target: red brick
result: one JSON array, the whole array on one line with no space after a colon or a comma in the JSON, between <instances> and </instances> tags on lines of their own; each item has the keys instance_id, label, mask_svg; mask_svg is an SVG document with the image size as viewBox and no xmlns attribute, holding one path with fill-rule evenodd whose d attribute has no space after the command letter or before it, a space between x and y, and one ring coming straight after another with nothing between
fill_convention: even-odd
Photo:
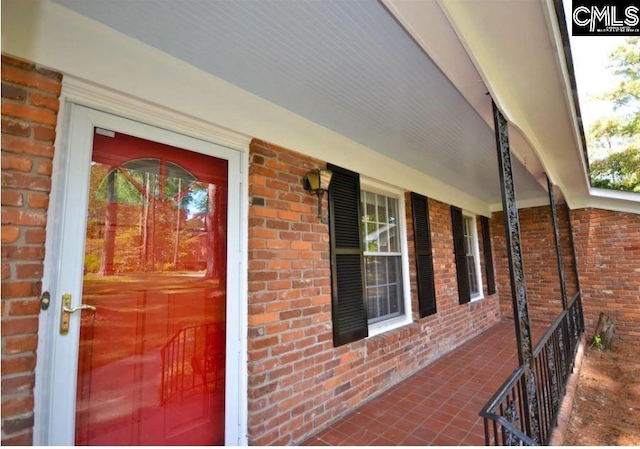
<instances>
[{"instance_id":1,"label":"red brick","mask_svg":"<svg viewBox=\"0 0 640 449\"><path fill-rule=\"evenodd\" d=\"M32 428L34 423L34 418L32 413L25 416L18 417L5 419L3 423L3 431L7 434L12 434ZM3 439L3 444L5 441Z\"/></svg>"},{"instance_id":2,"label":"red brick","mask_svg":"<svg viewBox=\"0 0 640 449\"><path fill-rule=\"evenodd\" d=\"M3 134L9 134L21 137L28 137L31 133L31 125L19 121L6 118L2 117L2 127L1 129Z\"/></svg>"},{"instance_id":3,"label":"red brick","mask_svg":"<svg viewBox=\"0 0 640 449\"><path fill-rule=\"evenodd\" d=\"M37 173L39 174L51 176L52 174L52 163L48 161L43 161L45 162L41 162L38 164Z\"/></svg>"},{"instance_id":4,"label":"red brick","mask_svg":"<svg viewBox=\"0 0 640 449\"><path fill-rule=\"evenodd\" d=\"M59 107L59 101L56 96L44 94L39 92L32 92L29 96L29 103L34 106L43 107L51 110L58 113Z\"/></svg>"},{"instance_id":5,"label":"red brick","mask_svg":"<svg viewBox=\"0 0 640 449\"><path fill-rule=\"evenodd\" d=\"M20 102L24 102L27 96L27 90L23 87L13 85L4 83L3 82L1 88L2 98L4 98Z\"/></svg>"},{"instance_id":6,"label":"red brick","mask_svg":"<svg viewBox=\"0 0 640 449\"><path fill-rule=\"evenodd\" d=\"M51 178L44 176L21 174L23 173L2 172L2 184L3 188L8 188L6 187L14 188L35 190L49 192L51 188Z\"/></svg>"},{"instance_id":7,"label":"red brick","mask_svg":"<svg viewBox=\"0 0 640 449\"><path fill-rule=\"evenodd\" d=\"M20 279L36 278L39 279L42 277L43 271L43 266L40 262L35 264L20 264L16 266L17 277Z\"/></svg>"},{"instance_id":8,"label":"red brick","mask_svg":"<svg viewBox=\"0 0 640 449\"><path fill-rule=\"evenodd\" d=\"M30 373L21 376L15 377L3 378L1 387L3 393L7 395L12 394L27 393L32 390L35 384L35 374Z\"/></svg>"},{"instance_id":9,"label":"red brick","mask_svg":"<svg viewBox=\"0 0 640 449\"><path fill-rule=\"evenodd\" d=\"M52 93L56 95L60 95L61 85L59 81L48 78L34 71L21 69L13 67L5 66L2 71L2 80L23 86L35 88L41 90Z\"/></svg>"},{"instance_id":10,"label":"red brick","mask_svg":"<svg viewBox=\"0 0 640 449\"><path fill-rule=\"evenodd\" d=\"M32 430L27 432L9 436L3 437L2 442L3 445L12 446L31 446L33 443L32 434Z\"/></svg>"},{"instance_id":11,"label":"red brick","mask_svg":"<svg viewBox=\"0 0 640 449\"><path fill-rule=\"evenodd\" d=\"M48 78L50 78L58 82L62 81L63 77L62 73L37 65L35 68L36 72Z\"/></svg>"},{"instance_id":12,"label":"red brick","mask_svg":"<svg viewBox=\"0 0 640 449\"><path fill-rule=\"evenodd\" d=\"M42 266L44 251L46 216L51 179L56 123L62 74L3 55L2 60L3 95L2 110L2 223L2 289L2 392L3 445L32 443L34 375L40 305L38 298L41 290Z\"/></svg>"},{"instance_id":13,"label":"red brick","mask_svg":"<svg viewBox=\"0 0 640 449\"><path fill-rule=\"evenodd\" d=\"M2 272L2 280L7 279L11 277L11 268L9 264L3 262L1 266Z\"/></svg>"},{"instance_id":14,"label":"red brick","mask_svg":"<svg viewBox=\"0 0 640 449\"><path fill-rule=\"evenodd\" d=\"M20 236L20 228L13 226L2 226L2 240L1 238L2 244L15 242Z\"/></svg>"},{"instance_id":15,"label":"red brick","mask_svg":"<svg viewBox=\"0 0 640 449\"><path fill-rule=\"evenodd\" d=\"M2 138L2 149L10 152L52 158L54 153L54 148L52 145L13 136L3 135Z\"/></svg>"},{"instance_id":16,"label":"red brick","mask_svg":"<svg viewBox=\"0 0 640 449\"><path fill-rule=\"evenodd\" d=\"M40 246L3 246L1 250L3 259L20 260L44 260L44 247Z\"/></svg>"},{"instance_id":17,"label":"red brick","mask_svg":"<svg viewBox=\"0 0 640 449\"><path fill-rule=\"evenodd\" d=\"M21 298L31 296L38 296L40 293L40 287L41 287L39 282L25 281L19 282L4 282L2 285L2 291L1 295L3 299L16 298Z\"/></svg>"},{"instance_id":18,"label":"red brick","mask_svg":"<svg viewBox=\"0 0 640 449\"><path fill-rule=\"evenodd\" d=\"M593 336L600 312L606 312L616 321L616 340L623 344L631 344L639 342L640 332L640 301L638 301L640 288L636 280L638 276L637 270L640 266L640 251L624 251L624 248L637 246L640 241L640 214L617 212L598 209L580 209L570 211L579 270L587 339ZM613 295L605 292L612 291Z\"/></svg>"},{"instance_id":19,"label":"red brick","mask_svg":"<svg viewBox=\"0 0 640 449\"><path fill-rule=\"evenodd\" d=\"M49 199L49 194L31 194L31 192L28 196L28 204L31 208L38 209L45 209L48 207Z\"/></svg>"},{"instance_id":20,"label":"red brick","mask_svg":"<svg viewBox=\"0 0 640 449\"><path fill-rule=\"evenodd\" d=\"M31 412L33 409L34 399L32 395L28 395L30 396L26 396L8 399L2 401L2 406L1 410L3 417L6 417Z\"/></svg>"},{"instance_id":21,"label":"red brick","mask_svg":"<svg viewBox=\"0 0 640 449\"><path fill-rule=\"evenodd\" d=\"M32 168L33 164L32 160L24 157L18 157L3 153L2 156L2 170L14 170L24 172L30 172Z\"/></svg>"},{"instance_id":22,"label":"red brick","mask_svg":"<svg viewBox=\"0 0 640 449\"><path fill-rule=\"evenodd\" d=\"M22 300L14 300L10 301L9 312L9 316L22 316L37 315L40 310L40 303L39 299L35 298L34 299Z\"/></svg>"},{"instance_id":23,"label":"red brick","mask_svg":"<svg viewBox=\"0 0 640 449\"><path fill-rule=\"evenodd\" d=\"M29 352L37 350L37 345L38 339L37 335L28 335L26 336L20 336L8 338L4 339L5 345L5 355L11 355Z\"/></svg>"},{"instance_id":24,"label":"red brick","mask_svg":"<svg viewBox=\"0 0 640 449\"><path fill-rule=\"evenodd\" d=\"M2 325L1 332L3 337L12 335L33 334L37 332L38 328L38 318L13 318L11 319L7 319L2 321Z\"/></svg>"},{"instance_id":25,"label":"red brick","mask_svg":"<svg viewBox=\"0 0 640 449\"><path fill-rule=\"evenodd\" d=\"M2 364L2 376L7 375L19 373L29 372L35 369L36 362L36 358L35 353L30 353L32 354L16 357L3 357Z\"/></svg>"},{"instance_id":26,"label":"red brick","mask_svg":"<svg viewBox=\"0 0 640 449\"><path fill-rule=\"evenodd\" d=\"M27 229L25 239L26 243L34 244L37 243L44 243L46 236L46 231L43 229Z\"/></svg>"},{"instance_id":27,"label":"red brick","mask_svg":"<svg viewBox=\"0 0 640 449\"><path fill-rule=\"evenodd\" d=\"M16 67L24 69L31 69L35 67L35 64L21 59L16 58L3 54L1 55L1 61L4 66L5 64Z\"/></svg>"},{"instance_id":28,"label":"red brick","mask_svg":"<svg viewBox=\"0 0 640 449\"><path fill-rule=\"evenodd\" d=\"M18 207L22 206L23 202L23 198L21 193L19 192L4 189L2 192L1 197L1 202L3 206L13 206Z\"/></svg>"},{"instance_id":29,"label":"red brick","mask_svg":"<svg viewBox=\"0 0 640 449\"><path fill-rule=\"evenodd\" d=\"M52 144L54 143L56 135L55 129L45 126L33 126L33 135L34 139Z\"/></svg>"},{"instance_id":30,"label":"red brick","mask_svg":"<svg viewBox=\"0 0 640 449\"><path fill-rule=\"evenodd\" d=\"M29 106L11 103L2 103L2 115L5 116L19 118L39 123L51 125L55 125L57 120L56 113L51 111Z\"/></svg>"},{"instance_id":31,"label":"red brick","mask_svg":"<svg viewBox=\"0 0 640 449\"><path fill-rule=\"evenodd\" d=\"M2 212L2 224L12 224L32 226L44 226L46 223L46 215L42 212L33 212L15 209L7 209ZM39 204L37 200L35 204Z\"/></svg>"}]
</instances>

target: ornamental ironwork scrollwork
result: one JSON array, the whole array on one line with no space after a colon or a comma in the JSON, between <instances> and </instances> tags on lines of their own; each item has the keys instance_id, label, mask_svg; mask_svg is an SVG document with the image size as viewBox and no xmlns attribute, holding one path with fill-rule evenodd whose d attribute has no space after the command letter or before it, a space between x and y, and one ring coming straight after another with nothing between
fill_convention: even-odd
<instances>
[{"instance_id":1,"label":"ornamental ironwork scrollwork","mask_svg":"<svg viewBox=\"0 0 640 449\"><path fill-rule=\"evenodd\" d=\"M556 372L555 359L555 352L552 340L549 340L546 345L547 357L547 367L551 376L551 388L553 409L554 413L557 411L559 394L558 381Z\"/></svg>"},{"instance_id":2,"label":"ornamental ironwork scrollwork","mask_svg":"<svg viewBox=\"0 0 640 449\"><path fill-rule=\"evenodd\" d=\"M516 424L519 420L516 403L515 400L510 400L505 410L505 416L506 420L510 423L513 428L517 428ZM516 446L520 445L520 439L515 436L510 430L509 428L505 428L505 445L510 446Z\"/></svg>"}]
</instances>

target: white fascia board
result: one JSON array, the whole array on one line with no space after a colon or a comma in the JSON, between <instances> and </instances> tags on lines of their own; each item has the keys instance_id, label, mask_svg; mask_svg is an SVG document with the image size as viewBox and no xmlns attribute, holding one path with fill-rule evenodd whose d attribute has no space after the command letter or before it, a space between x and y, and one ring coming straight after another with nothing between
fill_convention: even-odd
<instances>
[{"instance_id":1,"label":"white fascia board","mask_svg":"<svg viewBox=\"0 0 640 449\"><path fill-rule=\"evenodd\" d=\"M628 192L614 190L595 188L590 188L590 195L569 197L566 200L571 210L587 208L594 208L613 211L633 213L640 214L640 193ZM550 206L548 195L543 197L535 198L517 201L518 209L521 209L544 206ZM490 205L491 212L497 212L502 211L502 203L495 203Z\"/></svg>"},{"instance_id":2,"label":"white fascia board","mask_svg":"<svg viewBox=\"0 0 640 449\"><path fill-rule=\"evenodd\" d=\"M592 208L602 209L621 212L640 214L640 193L597 188L591 188L588 196L572 198L571 209Z\"/></svg>"},{"instance_id":3,"label":"white fascia board","mask_svg":"<svg viewBox=\"0 0 640 449\"><path fill-rule=\"evenodd\" d=\"M79 14L46 0L4 0L2 6L2 49L5 53L34 62L75 77L186 115L241 135L250 136L344 167L395 186L422 194L443 202L461 207L479 214L489 214L489 204L456 188L378 153L362 145L214 76Z\"/></svg>"}]
</instances>

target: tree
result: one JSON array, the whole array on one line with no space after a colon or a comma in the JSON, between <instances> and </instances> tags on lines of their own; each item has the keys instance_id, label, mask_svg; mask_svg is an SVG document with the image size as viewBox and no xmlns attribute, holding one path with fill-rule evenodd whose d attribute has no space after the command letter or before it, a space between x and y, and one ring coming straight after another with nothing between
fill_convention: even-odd
<instances>
[{"instance_id":1,"label":"tree","mask_svg":"<svg viewBox=\"0 0 640 449\"><path fill-rule=\"evenodd\" d=\"M592 186L597 187L636 192L640 192L640 149L633 147L629 147L624 150L610 155L604 159L590 163Z\"/></svg>"},{"instance_id":2,"label":"tree","mask_svg":"<svg viewBox=\"0 0 640 449\"><path fill-rule=\"evenodd\" d=\"M590 164L591 176L591 182L594 187L633 191L640 192L640 37L630 37L611 53L609 68L613 69L613 74L621 78L617 87L613 90L603 94L599 98L613 103L614 109L618 114L594 122L587 133L589 152L591 156L598 150L607 150L608 156L601 160L595 161Z\"/></svg>"}]
</instances>

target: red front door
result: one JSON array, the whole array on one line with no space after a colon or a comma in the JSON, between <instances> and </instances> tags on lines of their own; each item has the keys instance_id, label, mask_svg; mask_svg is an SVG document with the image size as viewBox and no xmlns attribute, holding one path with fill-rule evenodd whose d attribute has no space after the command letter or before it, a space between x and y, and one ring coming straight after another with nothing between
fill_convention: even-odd
<instances>
[{"instance_id":1,"label":"red front door","mask_svg":"<svg viewBox=\"0 0 640 449\"><path fill-rule=\"evenodd\" d=\"M81 445L224 445L226 264L227 161L122 134L111 136L96 132L94 137L84 261L83 302L96 307L96 312L83 311L81 322L76 411L75 443Z\"/></svg>"}]
</instances>

